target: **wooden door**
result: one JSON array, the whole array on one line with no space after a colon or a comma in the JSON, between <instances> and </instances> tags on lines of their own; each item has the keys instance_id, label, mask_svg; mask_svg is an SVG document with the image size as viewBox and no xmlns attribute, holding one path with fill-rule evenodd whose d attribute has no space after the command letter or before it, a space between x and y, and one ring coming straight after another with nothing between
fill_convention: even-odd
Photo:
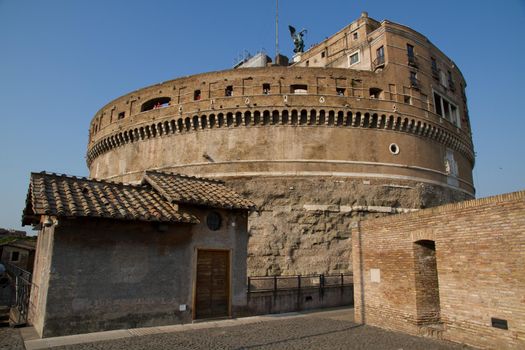
<instances>
[{"instance_id":1,"label":"wooden door","mask_svg":"<svg viewBox=\"0 0 525 350\"><path fill-rule=\"evenodd\" d=\"M198 250L197 255L197 270L195 300L195 319L222 317L229 316L229 312L230 290L229 286L230 274L229 251L207 250Z\"/></svg>"}]
</instances>

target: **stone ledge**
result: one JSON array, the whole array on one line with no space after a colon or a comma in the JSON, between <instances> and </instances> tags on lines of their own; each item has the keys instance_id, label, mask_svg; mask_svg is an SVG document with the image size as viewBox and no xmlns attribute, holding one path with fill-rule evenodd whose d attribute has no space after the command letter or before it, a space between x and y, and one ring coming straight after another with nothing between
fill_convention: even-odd
<instances>
[{"instance_id":1,"label":"stone ledge","mask_svg":"<svg viewBox=\"0 0 525 350\"><path fill-rule=\"evenodd\" d=\"M393 214L414 212L420 209L406 208L400 208L384 206L349 206L327 205L310 205L306 204L302 207L307 211L312 211L335 212L347 213L354 212L359 212L382 213L386 213Z\"/></svg>"}]
</instances>

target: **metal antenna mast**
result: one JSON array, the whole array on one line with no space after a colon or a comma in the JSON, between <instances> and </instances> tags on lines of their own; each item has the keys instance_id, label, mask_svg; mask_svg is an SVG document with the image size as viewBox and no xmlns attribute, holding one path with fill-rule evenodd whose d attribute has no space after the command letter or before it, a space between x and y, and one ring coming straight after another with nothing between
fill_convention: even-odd
<instances>
[{"instance_id":1,"label":"metal antenna mast","mask_svg":"<svg viewBox=\"0 0 525 350\"><path fill-rule=\"evenodd\" d=\"M275 29L275 36L276 34L275 41L275 57L277 58L279 54L278 37L278 5L279 1L277 0L276 1L276 10Z\"/></svg>"}]
</instances>

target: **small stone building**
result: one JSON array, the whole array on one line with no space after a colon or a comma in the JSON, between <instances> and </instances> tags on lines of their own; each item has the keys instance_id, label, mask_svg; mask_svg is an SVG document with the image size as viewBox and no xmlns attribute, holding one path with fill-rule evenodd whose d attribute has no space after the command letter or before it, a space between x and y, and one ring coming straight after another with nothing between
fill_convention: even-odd
<instances>
[{"instance_id":1,"label":"small stone building","mask_svg":"<svg viewBox=\"0 0 525 350\"><path fill-rule=\"evenodd\" d=\"M36 241L27 239L16 239L7 242L0 245L0 262L5 265L10 264L20 268L26 271L32 272L34 262L36 245Z\"/></svg>"},{"instance_id":2,"label":"small stone building","mask_svg":"<svg viewBox=\"0 0 525 350\"><path fill-rule=\"evenodd\" d=\"M42 337L46 337L113 329L162 325L191 322L193 319L236 316L246 309L246 296L247 214L253 205L219 181L152 171L147 171L139 185L117 183L45 173L32 173L23 220L24 225L32 224L40 227L28 319Z\"/></svg>"},{"instance_id":3,"label":"small stone building","mask_svg":"<svg viewBox=\"0 0 525 350\"><path fill-rule=\"evenodd\" d=\"M413 213L404 214L365 221L353 229L352 233L356 320L371 325L416 334L441 338L484 348L499 349L525 349L525 191L517 192L442 206Z\"/></svg>"}]
</instances>

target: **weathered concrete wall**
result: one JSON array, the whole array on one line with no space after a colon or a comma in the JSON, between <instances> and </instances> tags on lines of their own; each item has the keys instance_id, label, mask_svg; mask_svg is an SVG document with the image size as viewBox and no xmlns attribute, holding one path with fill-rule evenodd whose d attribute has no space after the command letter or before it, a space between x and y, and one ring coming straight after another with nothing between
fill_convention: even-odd
<instances>
[{"instance_id":1,"label":"weathered concrete wall","mask_svg":"<svg viewBox=\"0 0 525 350\"><path fill-rule=\"evenodd\" d=\"M409 211L413 208L429 207L464 199L461 193L435 186L406 182L386 183L381 180L349 180L345 178L329 177L298 177L261 177L229 179L227 184L257 205L258 211L251 214L249 218L248 275L296 275L345 273L352 271L351 227L360 220Z\"/></svg>"},{"instance_id":2,"label":"weathered concrete wall","mask_svg":"<svg viewBox=\"0 0 525 350\"><path fill-rule=\"evenodd\" d=\"M300 291L296 290L283 290L275 292L264 292L250 293L248 296L248 309L250 315L260 315L278 313L282 313L340 306L353 306L353 286L345 286L343 287L326 287L322 289L316 288L305 288Z\"/></svg>"},{"instance_id":3,"label":"weathered concrete wall","mask_svg":"<svg viewBox=\"0 0 525 350\"><path fill-rule=\"evenodd\" d=\"M43 270L38 270L35 280L39 285L40 304L36 316L31 321L41 336L45 337L112 329L149 326L188 322L192 321L194 284L196 269L196 249L223 249L231 251L231 311L233 316L246 307L245 281L246 277L246 249L247 239L245 214L220 211L224 223L218 231L211 231L206 227L205 210L193 209L193 213L199 217L201 225L170 225L160 228L154 223L120 222L108 220L61 220L52 233L45 232L43 237L52 236L52 250L39 252L40 257L50 254L49 263ZM183 304L187 306L184 312L178 308ZM49 279L48 286L40 281Z\"/></svg>"},{"instance_id":4,"label":"weathered concrete wall","mask_svg":"<svg viewBox=\"0 0 525 350\"><path fill-rule=\"evenodd\" d=\"M523 191L433 208L387 218L381 218L362 222L360 228L352 228L356 319L368 324L416 334L433 335L483 348L504 349L523 349L525 345L525 307L523 296L525 284L525 193ZM436 295L425 289L438 287L430 281L430 273L418 269L418 262L421 255L420 243L427 244L429 240L434 242L439 294L438 308L430 307L436 300ZM492 327L492 318L507 320L508 330ZM438 317L432 324L428 324L434 316Z\"/></svg>"}]
</instances>

